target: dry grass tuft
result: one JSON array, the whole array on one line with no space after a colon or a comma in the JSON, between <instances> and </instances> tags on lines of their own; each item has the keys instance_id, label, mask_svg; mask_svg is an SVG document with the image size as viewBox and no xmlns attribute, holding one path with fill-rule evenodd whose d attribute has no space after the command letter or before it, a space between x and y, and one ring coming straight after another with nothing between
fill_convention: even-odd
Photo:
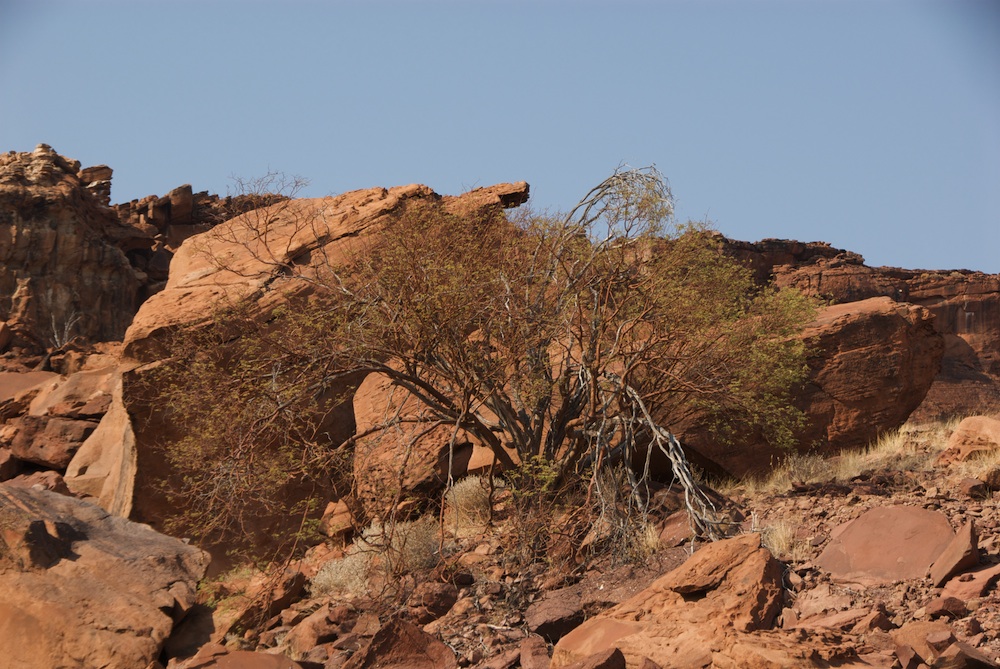
<instances>
[{"instance_id":1,"label":"dry grass tuft","mask_svg":"<svg viewBox=\"0 0 1000 669\"><path fill-rule=\"evenodd\" d=\"M724 494L739 494L755 497L786 492L796 483L819 483L850 480L862 474L891 470L925 470L931 468L937 456L945 447L948 438L962 418L962 416L920 425L906 424L900 429L884 433L875 442L864 448L844 451L828 458L812 453L792 453L764 476L752 475L736 481L725 481L715 487ZM984 462L969 471L987 471L995 464L1000 466L1000 452L995 462Z\"/></svg>"},{"instance_id":2,"label":"dry grass tuft","mask_svg":"<svg viewBox=\"0 0 1000 669\"><path fill-rule=\"evenodd\" d=\"M780 560L788 562L800 562L810 558L810 549L807 543L798 536L799 525L784 519L778 520L756 528L756 517L754 523L756 531L760 532L762 545L770 550L773 555Z\"/></svg>"},{"instance_id":3,"label":"dry grass tuft","mask_svg":"<svg viewBox=\"0 0 1000 669\"><path fill-rule=\"evenodd\" d=\"M477 476L469 476L458 481L447 492L445 498L445 504L448 521L448 526L456 536L463 536L483 530L489 521L491 508L489 479ZM494 489L500 489L504 484L498 479L494 479L493 483Z\"/></svg>"},{"instance_id":4,"label":"dry grass tuft","mask_svg":"<svg viewBox=\"0 0 1000 669\"><path fill-rule=\"evenodd\" d=\"M344 557L327 562L311 581L311 590L314 597L335 594L358 596L371 594L369 588L374 580L383 585L397 580L400 575L435 566L440 560L440 537L436 521L431 517L426 517L413 521L401 522L386 526L375 523L366 528L348 549Z\"/></svg>"}]
</instances>

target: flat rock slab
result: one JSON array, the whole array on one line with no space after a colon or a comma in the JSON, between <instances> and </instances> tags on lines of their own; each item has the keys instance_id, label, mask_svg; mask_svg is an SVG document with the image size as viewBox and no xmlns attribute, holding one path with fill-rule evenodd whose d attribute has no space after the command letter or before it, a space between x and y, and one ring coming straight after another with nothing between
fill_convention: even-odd
<instances>
[{"instance_id":1,"label":"flat rock slab","mask_svg":"<svg viewBox=\"0 0 1000 669\"><path fill-rule=\"evenodd\" d=\"M941 597L955 597L965 602L974 598L983 597L994 585L1000 577L1000 565L994 565L961 575L951 579L944 585Z\"/></svg>"},{"instance_id":2,"label":"flat rock slab","mask_svg":"<svg viewBox=\"0 0 1000 669\"><path fill-rule=\"evenodd\" d=\"M893 506L872 509L835 531L834 536L817 559L817 565L830 573L836 582L872 585L925 577L929 568L951 542L955 535L946 517L941 513L916 507Z\"/></svg>"},{"instance_id":3,"label":"flat rock slab","mask_svg":"<svg viewBox=\"0 0 1000 669\"><path fill-rule=\"evenodd\" d=\"M12 399L19 394L25 391L38 386L60 375L52 372L26 372L22 373L10 372L0 372L0 402L4 402Z\"/></svg>"}]
</instances>

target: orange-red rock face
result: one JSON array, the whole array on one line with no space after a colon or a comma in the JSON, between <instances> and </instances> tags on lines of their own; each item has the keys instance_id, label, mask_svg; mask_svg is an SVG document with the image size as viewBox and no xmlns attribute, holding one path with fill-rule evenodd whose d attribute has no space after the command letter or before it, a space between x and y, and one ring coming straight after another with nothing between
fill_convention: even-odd
<instances>
[{"instance_id":1,"label":"orange-red rock face","mask_svg":"<svg viewBox=\"0 0 1000 669\"><path fill-rule=\"evenodd\" d=\"M965 270L910 270L887 267L867 267L859 255L830 247L822 243L805 243L782 240L765 240L757 243L726 241L727 250L747 263L761 282L773 279L778 286L790 286L828 302L842 304L880 296L924 307L934 316L934 329L944 337L945 349L940 370L924 401L913 415L919 421L953 414L970 413L1000 405L1000 276Z\"/></svg>"},{"instance_id":2,"label":"orange-red rock face","mask_svg":"<svg viewBox=\"0 0 1000 669\"><path fill-rule=\"evenodd\" d=\"M808 347L809 378L794 394L794 403L806 415L806 423L796 434L798 451L832 453L847 448L863 447L883 432L901 426L923 400L938 373L944 349L942 337L934 328L932 314L925 308L883 297L821 307L817 312L816 319L801 333ZM765 470L787 453L768 443L765 437L756 434L724 444L706 430L697 426L678 432L696 462L708 467L718 466L732 475Z\"/></svg>"},{"instance_id":3,"label":"orange-red rock face","mask_svg":"<svg viewBox=\"0 0 1000 669\"><path fill-rule=\"evenodd\" d=\"M120 224L118 218L78 177L79 163L64 158L42 144L33 152L0 155L0 320L10 332L6 345L38 350L55 347L77 336L92 341L120 340L134 313L140 279L117 244L136 232Z\"/></svg>"}]
</instances>

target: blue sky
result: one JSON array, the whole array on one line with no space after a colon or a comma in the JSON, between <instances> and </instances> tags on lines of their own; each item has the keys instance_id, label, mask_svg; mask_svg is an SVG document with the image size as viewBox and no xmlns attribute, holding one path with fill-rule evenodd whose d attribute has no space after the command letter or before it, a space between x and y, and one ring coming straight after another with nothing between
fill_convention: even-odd
<instances>
[{"instance_id":1,"label":"blue sky","mask_svg":"<svg viewBox=\"0 0 1000 669\"><path fill-rule=\"evenodd\" d=\"M0 150L28 151L41 141L87 165L105 163L114 167L113 200L124 201L189 183L197 190L225 193L233 176L255 177L273 168L310 179L309 196L421 181L445 194L502 181L528 180L536 208L567 209L620 163L656 165L670 178L681 218L706 219L728 236L749 241L769 237L820 240L861 253L873 265L1000 272L1000 3L992 0L682 1L389 2L83 1L0 0Z\"/></svg>"}]
</instances>

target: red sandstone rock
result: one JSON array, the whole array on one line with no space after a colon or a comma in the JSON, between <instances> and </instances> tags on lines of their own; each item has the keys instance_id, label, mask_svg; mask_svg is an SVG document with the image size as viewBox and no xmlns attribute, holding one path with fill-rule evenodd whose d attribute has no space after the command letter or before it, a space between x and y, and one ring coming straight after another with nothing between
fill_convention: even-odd
<instances>
[{"instance_id":1,"label":"red sandstone rock","mask_svg":"<svg viewBox=\"0 0 1000 669\"><path fill-rule=\"evenodd\" d=\"M323 534L331 538L339 538L344 537L349 534L354 530L355 521L354 516L346 500L341 499L336 502L329 502L320 521L320 528Z\"/></svg>"},{"instance_id":2,"label":"red sandstone rock","mask_svg":"<svg viewBox=\"0 0 1000 669\"><path fill-rule=\"evenodd\" d=\"M33 488L51 491L63 495L72 496L72 492L68 488L62 476L57 472L49 470L50 471L38 471L27 474L22 474L9 479L6 483L9 487L26 488Z\"/></svg>"},{"instance_id":3,"label":"red sandstone rock","mask_svg":"<svg viewBox=\"0 0 1000 669\"><path fill-rule=\"evenodd\" d=\"M108 410L116 377L117 365L76 372L65 377L56 377L38 387L38 391L28 407L28 414L35 416L55 416L76 419L99 420Z\"/></svg>"},{"instance_id":4,"label":"red sandstone rock","mask_svg":"<svg viewBox=\"0 0 1000 669\"><path fill-rule=\"evenodd\" d=\"M21 470L21 464L19 460L13 456L9 448L0 448L0 481L5 481L18 475Z\"/></svg>"},{"instance_id":5,"label":"red sandstone rock","mask_svg":"<svg viewBox=\"0 0 1000 669\"><path fill-rule=\"evenodd\" d=\"M58 377L57 373L44 371L18 373L14 372L0 372L0 405L32 389L39 389L45 384Z\"/></svg>"},{"instance_id":6,"label":"red sandstone rock","mask_svg":"<svg viewBox=\"0 0 1000 669\"><path fill-rule=\"evenodd\" d=\"M286 635L282 644L291 658L301 660L311 650L321 644L336 640L339 632L339 625L329 620L330 606L326 605L321 607L298 623Z\"/></svg>"},{"instance_id":7,"label":"red sandstone rock","mask_svg":"<svg viewBox=\"0 0 1000 669\"><path fill-rule=\"evenodd\" d=\"M65 477L67 485L76 495L90 499L115 515L128 516L132 508L134 483L137 469L137 456L131 418L123 403L123 379L117 372L112 381L112 401L109 409L95 429L77 451L67 468Z\"/></svg>"},{"instance_id":8,"label":"red sandstone rock","mask_svg":"<svg viewBox=\"0 0 1000 669\"><path fill-rule=\"evenodd\" d=\"M458 589L450 583L430 582L425 582L418 585L407 602L411 615L418 624L424 625L446 614L458 600Z\"/></svg>"},{"instance_id":9,"label":"red sandstone rock","mask_svg":"<svg viewBox=\"0 0 1000 669\"><path fill-rule=\"evenodd\" d=\"M532 635L527 637L521 642L520 649L520 665L522 669L549 669L550 663L550 659L546 642L540 636Z\"/></svg>"},{"instance_id":10,"label":"red sandstone rock","mask_svg":"<svg viewBox=\"0 0 1000 669\"><path fill-rule=\"evenodd\" d=\"M925 610L928 616L933 619L942 617L950 619L956 619L964 617L968 614L968 610L963 601L955 597L936 597L926 604Z\"/></svg>"},{"instance_id":11,"label":"red sandstone rock","mask_svg":"<svg viewBox=\"0 0 1000 669\"><path fill-rule=\"evenodd\" d=\"M830 573L835 581L850 583L875 584L924 577L931 564L938 558L953 539L954 534L945 516L939 513L915 507L895 506L872 509L839 529L815 562Z\"/></svg>"},{"instance_id":12,"label":"red sandstone rock","mask_svg":"<svg viewBox=\"0 0 1000 669\"><path fill-rule=\"evenodd\" d=\"M330 198L280 202L233 219L185 241L174 256L167 286L143 304L125 336L123 356L150 362L169 355L169 333L178 329L194 329L210 326L212 312L219 304L244 300L251 312L265 315L294 297L311 293L315 286L303 278L329 270L329 264L347 261L404 210L419 208L444 212L471 210L483 212L525 200L528 186L523 183L481 188L456 198L441 197L424 186L415 185L388 189L375 188ZM106 463L142 461L148 465L133 472L134 488L145 492L132 501L131 516L154 525L179 512L160 491L175 484L170 479L176 476L151 444L175 434L178 426L140 394L130 375L124 383L123 402L134 420L134 458L123 452L93 453L89 459ZM352 398L361 378L345 380L328 391L333 400L322 429L334 446L352 436L355 426ZM382 473L398 466L399 451L390 447L370 456L370 469L363 445L356 449L362 459L359 502L371 504L374 497L384 498L386 477L379 477L377 463L383 463ZM428 470L414 466L405 470L416 486L428 479ZM267 243L253 228L266 219L268 226ZM104 480L88 481L89 487L106 489L114 474ZM303 274L288 275L287 265L295 265ZM334 496L334 490L321 490L318 494ZM317 495L315 490L302 490L302 494ZM128 486L116 485L125 494Z\"/></svg>"},{"instance_id":13,"label":"red sandstone rock","mask_svg":"<svg viewBox=\"0 0 1000 669\"><path fill-rule=\"evenodd\" d=\"M360 650L344 665L344 669L424 669L457 669L457 661L452 651L442 643L410 623L398 620L394 620L375 633L367 647Z\"/></svg>"},{"instance_id":14,"label":"red sandstone rock","mask_svg":"<svg viewBox=\"0 0 1000 669\"><path fill-rule=\"evenodd\" d=\"M810 348L808 381L795 394L794 403L806 413L807 423L796 441L803 451L831 454L843 449L863 447L884 432L900 427L924 398L938 371L943 351L942 337L934 330L932 315L928 310L882 297L821 308L816 319L801 335ZM767 468L772 461L786 454L758 442L721 445L707 431L680 426L678 430L685 446L726 471L738 475Z\"/></svg>"},{"instance_id":15,"label":"red sandstone rock","mask_svg":"<svg viewBox=\"0 0 1000 669\"><path fill-rule=\"evenodd\" d=\"M769 631L782 606L781 566L761 544L759 535L751 534L709 544L700 550L679 568L665 575L634 597L588 620L560 640L553 653L552 668L564 667L602 651L621 649L628 667L639 667L647 659L663 667L737 666L751 668L765 667L850 666L857 661L856 655L822 629L805 638L787 632Z\"/></svg>"},{"instance_id":16,"label":"red sandstone rock","mask_svg":"<svg viewBox=\"0 0 1000 669\"><path fill-rule=\"evenodd\" d=\"M396 417L416 422L422 407L420 403L382 374L370 374L357 389L353 401L356 430L360 435L384 424L387 428L357 441L355 446L354 473L359 500L371 511L379 513L397 503L410 492L427 493L439 489L447 480L449 462L453 463L452 474L456 479L467 472L459 466L467 462L472 451L472 438L464 431L459 431L453 453L460 457L450 456L453 427L439 426L429 430L427 426L418 422L389 423Z\"/></svg>"},{"instance_id":17,"label":"red sandstone rock","mask_svg":"<svg viewBox=\"0 0 1000 669\"><path fill-rule=\"evenodd\" d=\"M411 185L388 189L376 188L350 192L336 197L279 202L262 209L246 213L185 241L174 256L167 286L147 301L136 315L125 337L124 355L141 360L153 360L165 355L159 338L170 329L202 326L208 322L214 307L228 300L254 299L262 314L281 303L288 294L309 289L307 284L294 277L287 277L283 268L295 264L308 276L330 263L343 262L365 237L374 234L404 206L439 207L444 210L478 210L523 202L527 196L528 186L522 182L478 189L456 198L442 198L425 186ZM267 241L256 232L266 219L268 227Z\"/></svg>"},{"instance_id":18,"label":"red sandstone rock","mask_svg":"<svg viewBox=\"0 0 1000 669\"><path fill-rule=\"evenodd\" d=\"M566 669L625 669L626 665L626 661L624 655L617 648L598 652L588 657L568 665Z\"/></svg>"},{"instance_id":19,"label":"red sandstone rock","mask_svg":"<svg viewBox=\"0 0 1000 669\"><path fill-rule=\"evenodd\" d=\"M580 593L571 587L545 593L540 599L529 606L525 614L525 622L529 630L554 643L582 623L585 617Z\"/></svg>"},{"instance_id":20,"label":"red sandstone rock","mask_svg":"<svg viewBox=\"0 0 1000 669\"><path fill-rule=\"evenodd\" d=\"M944 337L945 351L941 370L915 414L920 421L975 411L1000 401L1000 275L988 275L980 272L908 270L889 267L866 267L860 255L830 247L826 244L773 239L755 243L724 240L726 250L749 265L761 283L773 280L780 287L790 286L833 303L855 302L875 297L885 297L926 307L934 316L934 327Z\"/></svg>"},{"instance_id":21,"label":"red sandstone rock","mask_svg":"<svg viewBox=\"0 0 1000 669\"><path fill-rule=\"evenodd\" d=\"M231 650L216 644L209 644L201 649L196 656L177 665L177 669L301 669L301 665L284 656L271 654L236 650Z\"/></svg>"},{"instance_id":22,"label":"red sandstone rock","mask_svg":"<svg viewBox=\"0 0 1000 669\"><path fill-rule=\"evenodd\" d=\"M52 667L126 669L149 666L157 657L173 629L195 602L195 585L205 572L206 556L202 551L139 525L111 516L92 504L53 493L0 485L0 513L4 520L0 535L0 651L3 666L44 669Z\"/></svg>"},{"instance_id":23,"label":"red sandstone rock","mask_svg":"<svg viewBox=\"0 0 1000 669\"><path fill-rule=\"evenodd\" d=\"M952 576L976 566L979 562L979 554L975 526L973 522L969 520L934 561L930 568L930 576L934 587L940 587Z\"/></svg>"},{"instance_id":24,"label":"red sandstone rock","mask_svg":"<svg viewBox=\"0 0 1000 669\"><path fill-rule=\"evenodd\" d=\"M957 462L962 462L975 457L981 457L1000 448L1000 420L985 416L972 416L962 420L949 438L946 448L939 457L937 461L939 465L947 465Z\"/></svg>"},{"instance_id":25,"label":"red sandstone rock","mask_svg":"<svg viewBox=\"0 0 1000 669\"><path fill-rule=\"evenodd\" d=\"M97 426L96 422L45 416L29 416L17 418L9 424L17 428L9 443L13 455L23 461L54 469L65 470L76 451Z\"/></svg>"},{"instance_id":26,"label":"red sandstone rock","mask_svg":"<svg viewBox=\"0 0 1000 669\"><path fill-rule=\"evenodd\" d=\"M803 436L804 443L817 443L837 449L864 446L884 431L899 427L922 401L939 368L943 348L940 337L934 332L932 315L925 309L895 302L887 298L875 298L858 302L832 306L821 310L814 324L802 334L814 351L809 363L812 373L804 393L795 400L807 413L811 427Z\"/></svg>"},{"instance_id":27,"label":"red sandstone rock","mask_svg":"<svg viewBox=\"0 0 1000 669\"><path fill-rule=\"evenodd\" d=\"M85 188L78 177L79 163L57 155L49 146L41 145L32 153L11 153L0 155L0 241L0 322L6 322L8 345L26 346L38 351L62 345L77 336L92 341L120 339L135 311L140 280L117 241L134 234L107 206Z\"/></svg>"},{"instance_id":28,"label":"red sandstone rock","mask_svg":"<svg viewBox=\"0 0 1000 669\"><path fill-rule=\"evenodd\" d=\"M998 666L985 655L967 643L956 641L936 657L932 665L932 669L992 669Z\"/></svg>"},{"instance_id":29,"label":"red sandstone rock","mask_svg":"<svg viewBox=\"0 0 1000 669\"><path fill-rule=\"evenodd\" d=\"M911 648L921 660L929 664L955 640L950 628L943 622L932 622L912 621L889 633L897 645Z\"/></svg>"},{"instance_id":30,"label":"red sandstone rock","mask_svg":"<svg viewBox=\"0 0 1000 669\"><path fill-rule=\"evenodd\" d=\"M942 596L953 596L965 602L975 598L984 596L994 585L1000 577L1000 565L994 565L953 577L943 587Z\"/></svg>"}]
</instances>

